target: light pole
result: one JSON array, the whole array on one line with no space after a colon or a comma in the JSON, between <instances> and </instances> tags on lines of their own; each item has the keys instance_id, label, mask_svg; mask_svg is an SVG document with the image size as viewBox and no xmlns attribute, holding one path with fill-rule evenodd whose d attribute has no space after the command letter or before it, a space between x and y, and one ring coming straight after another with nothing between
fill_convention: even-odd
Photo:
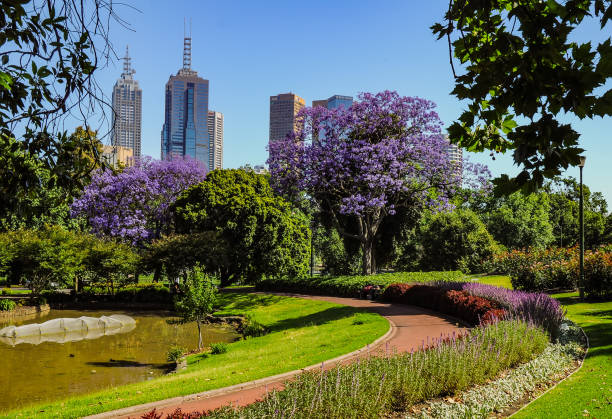
<instances>
[{"instance_id":1,"label":"light pole","mask_svg":"<svg viewBox=\"0 0 612 419\"><path fill-rule=\"evenodd\" d=\"M583 169L585 165L586 160L586 156L580 156L580 161L579 165L580 171L580 178L579 201L579 213L580 235L580 248L579 271L579 295L581 299L584 297L584 225L583 202Z\"/></svg>"}]
</instances>

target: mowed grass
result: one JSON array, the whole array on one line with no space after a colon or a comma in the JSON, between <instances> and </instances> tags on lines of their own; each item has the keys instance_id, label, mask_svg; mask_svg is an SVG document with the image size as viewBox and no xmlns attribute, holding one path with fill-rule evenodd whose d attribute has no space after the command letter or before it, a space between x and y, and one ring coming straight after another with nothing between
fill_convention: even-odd
<instances>
[{"instance_id":1,"label":"mowed grass","mask_svg":"<svg viewBox=\"0 0 612 419\"><path fill-rule=\"evenodd\" d=\"M605 418L612 418L612 301L581 301L576 292L551 295L559 300L567 312L567 317L582 327L589 339L590 347L582 368L550 391L513 416L517 418L576 418L580 417ZM495 285L503 284L503 280L499 276L482 278L478 281ZM511 288L509 278L507 280L506 287Z\"/></svg>"},{"instance_id":2,"label":"mowed grass","mask_svg":"<svg viewBox=\"0 0 612 419\"><path fill-rule=\"evenodd\" d=\"M183 371L152 380L109 389L91 394L3 413L6 417L41 418L74 418L149 402L215 389L286 372L324 361L360 348L382 336L389 328L389 322L379 315L360 309L319 301L287 297L241 293L224 293L219 296L220 314L225 315L249 314L257 321L269 328L270 333L264 336L239 341L229 344L227 353L215 355L193 355L188 358L188 368Z\"/></svg>"}]
</instances>

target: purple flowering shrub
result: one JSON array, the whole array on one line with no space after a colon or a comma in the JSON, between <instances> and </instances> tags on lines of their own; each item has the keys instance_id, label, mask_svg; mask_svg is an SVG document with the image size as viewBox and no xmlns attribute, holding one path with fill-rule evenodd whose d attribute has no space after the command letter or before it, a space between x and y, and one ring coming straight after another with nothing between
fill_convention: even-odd
<instances>
[{"instance_id":1,"label":"purple flowering shrub","mask_svg":"<svg viewBox=\"0 0 612 419\"><path fill-rule=\"evenodd\" d=\"M174 159L170 161L159 161L144 157L120 173L114 173L109 170L100 170L95 173L90 184L86 187L82 195L74 201L71 207L71 216L76 217L82 216L86 218L93 233L99 236L112 237L135 245L155 239L170 229L172 219L171 206L178 196L190 186L201 182L206 178L207 169L202 163L194 159Z\"/></svg>"},{"instance_id":2,"label":"purple flowering shrub","mask_svg":"<svg viewBox=\"0 0 612 419\"><path fill-rule=\"evenodd\" d=\"M444 289L450 290L465 291L471 295L481 297L495 302L508 312L509 317L520 319L527 322L532 323L542 328L548 332L552 338L556 338L558 334L558 330L565 315L565 311L561 307L560 303L555 299L544 293L534 293L498 287L491 285L474 282L442 282L435 284Z\"/></svg>"}]
</instances>

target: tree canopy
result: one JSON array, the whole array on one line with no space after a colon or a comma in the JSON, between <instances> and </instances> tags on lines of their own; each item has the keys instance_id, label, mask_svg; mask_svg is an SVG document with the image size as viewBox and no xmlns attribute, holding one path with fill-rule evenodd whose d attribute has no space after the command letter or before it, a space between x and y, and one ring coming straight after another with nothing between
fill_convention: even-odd
<instances>
[{"instance_id":1,"label":"tree canopy","mask_svg":"<svg viewBox=\"0 0 612 419\"><path fill-rule=\"evenodd\" d=\"M223 285L238 281L251 283L259 279L264 275L301 277L307 273L310 253L310 231L305 217L281 197L275 196L269 184L267 176L241 170L215 170L208 175L205 181L193 186L179 197L174 206L177 232L190 234L209 232L215 233L213 242L207 246L208 254L203 262L208 272L219 273Z\"/></svg>"},{"instance_id":2,"label":"tree canopy","mask_svg":"<svg viewBox=\"0 0 612 419\"><path fill-rule=\"evenodd\" d=\"M399 208L426 207L447 207L449 194L458 186L461 173L457 163L451 162L446 151L448 146L441 132L441 122L434 110L435 104L425 99L399 96L396 92L385 91L377 94L361 94L358 101L349 108L327 109L322 107L304 108L299 112L300 129L281 140L269 143L270 156L268 161L273 185L278 192L291 199L305 195L315 203L317 210L330 219L340 234L358 241L361 245L363 258L362 267L364 275L372 273L373 246L384 218L395 215Z\"/></svg>"},{"instance_id":3,"label":"tree canopy","mask_svg":"<svg viewBox=\"0 0 612 419\"><path fill-rule=\"evenodd\" d=\"M597 20L603 30L612 16L612 2L608 0L531 1L497 0L451 0L443 22L433 25L432 29L439 39L447 37L451 64L455 81L454 96L467 103L467 108L448 130L450 139L470 151L512 152L515 163L523 169L514 179L504 175L494 181L500 192L511 192L521 188L525 191L533 191L542 186L545 178L552 178L571 165L576 165L583 150L578 146L579 133L561 119L564 114L572 114L581 119L612 115L612 89L600 90L612 76L612 44L610 38L598 44L574 41L572 37L574 31L590 20ZM453 56L460 62L462 73L453 66Z\"/></svg>"}]
</instances>

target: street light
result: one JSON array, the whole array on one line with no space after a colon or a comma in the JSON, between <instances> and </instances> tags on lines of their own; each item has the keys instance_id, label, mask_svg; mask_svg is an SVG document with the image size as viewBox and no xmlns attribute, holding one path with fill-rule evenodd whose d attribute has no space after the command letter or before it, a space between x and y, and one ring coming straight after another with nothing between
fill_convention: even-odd
<instances>
[{"instance_id":1,"label":"street light","mask_svg":"<svg viewBox=\"0 0 612 419\"><path fill-rule=\"evenodd\" d=\"M583 169L585 165L586 160L586 156L580 156L580 161L579 165L580 171L580 178L579 201L579 212L580 234L580 248L579 271L579 295L581 299L584 297L584 225L583 202Z\"/></svg>"}]
</instances>

